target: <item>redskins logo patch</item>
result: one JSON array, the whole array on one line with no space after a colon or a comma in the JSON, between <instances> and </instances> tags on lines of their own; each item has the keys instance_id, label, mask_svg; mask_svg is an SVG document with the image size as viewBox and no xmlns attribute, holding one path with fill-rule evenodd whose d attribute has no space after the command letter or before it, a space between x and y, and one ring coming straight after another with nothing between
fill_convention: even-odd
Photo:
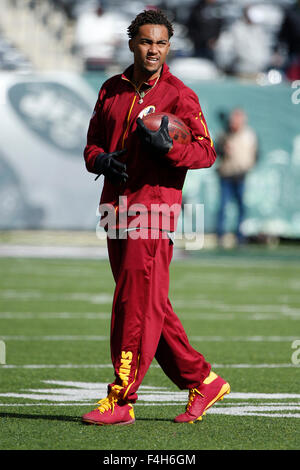
<instances>
[{"instance_id":1,"label":"redskins logo patch","mask_svg":"<svg viewBox=\"0 0 300 470\"><path fill-rule=\"evenodd\" d=\"M139 113L138 117L142 119L144 117L150 114L155 112L155 108L156 109L154 105L151 105L145 108Z\"/></svg>"}]
</instances>

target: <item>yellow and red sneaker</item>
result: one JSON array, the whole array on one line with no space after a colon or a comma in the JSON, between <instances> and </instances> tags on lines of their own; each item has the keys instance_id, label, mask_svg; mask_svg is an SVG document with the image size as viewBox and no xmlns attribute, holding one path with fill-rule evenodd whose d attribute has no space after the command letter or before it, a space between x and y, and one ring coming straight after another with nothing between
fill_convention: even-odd
<instances>
[{"instance_id":1,"label":"yellow and red sneaker","mask_svg":"<svg viewBox=\"0 0 300 470\"><path fill-rule=\"evenodd\" d=\"M201 420L207 409L208 409L216 402L223 399L225 394L230 393L230 385L223 379L213 372L211 371L209 375L199 387L189 390L189 400L185 412L177 416L174 420L177 423L193 423L198 420Z\"/></svg>"},{"instance_id":2,"label":"yellow and red sneaker","mask_svg":"<svg viewBox=\"0 0 300 470\"><path fill-rule=\"evenodd\" d=\"M133 408L132 404L122 401L118 399L118 386L113 386L111 390L106 398L100 400L97 404L101 405L94 410L82 416L82 421L86 423L92 424L103 425L124 425L133 424L135 421L135 417Z\"/></svg>"}]
</instances>

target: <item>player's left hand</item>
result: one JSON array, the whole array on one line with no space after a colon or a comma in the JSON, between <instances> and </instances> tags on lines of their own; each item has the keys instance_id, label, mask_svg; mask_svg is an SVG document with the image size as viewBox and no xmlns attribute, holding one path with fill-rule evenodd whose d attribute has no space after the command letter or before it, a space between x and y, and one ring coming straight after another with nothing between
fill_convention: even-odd
<instances>
[{"instance_id":1,"label":"player's left hand","mask_svg":"<svg viewBox=\"0 0 300 470\"><path fill-rule=\"evenodd\" d=\"M127 149L123 149L121 150L109 153L102 153L98 155L95 160L94 167L94 172L99 174L95 179L96 181L101 174L102 174L114 185L122 183L126 183L128 176L126 172L126 165L118 160L118 158L126 153Z\"/></svg>"},{"instance_id":2,"label":"player's left hand","mask_svg":"<svg viewBox=\"0 0 300 470\"><path fill-rule=\"evenodd\" d=\"M160 128L156 131L149 130L145 125L141 118L137 118L137 131L139 136L144 143L151 146L156 150L161 153L167 153L171 149L173 145L173 141L169 134L168 129L168 116L163 116L161 123Z\"/></svg>"}]
</instances>

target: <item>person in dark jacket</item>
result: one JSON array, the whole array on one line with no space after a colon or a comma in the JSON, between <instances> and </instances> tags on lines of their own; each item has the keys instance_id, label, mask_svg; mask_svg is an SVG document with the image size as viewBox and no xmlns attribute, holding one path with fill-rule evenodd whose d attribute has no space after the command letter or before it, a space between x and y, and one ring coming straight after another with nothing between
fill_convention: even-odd
<instances>
[{"instance_id":1,"label":"person in dark jacket","mask_svg":"<svg viewBox=\"0 0 300 470\"><path fill-rule=\"evenodd\" d=\"M281 28L278 35L278 43L282 43L287 47L288 57L287 62L285 65L285 70L287 78L292 81L295 80L300 79L300 0L298 0L295 4L286 10Z\"/></svg>"},{"instance_id":2,"label":"person in dark jacket","mask_svg":"<svg viewBox=\"0 0 300 470\"><path fill-rule=\"evenodd\" d=\"M191 10L186 25L187 26L189 35L194 45L195 51L194 55L198 57L205 58L214 61L214 47L223 27L224 21L223 17L221 14L217 0L198 0Z\"/></svg>"}]
</instances>

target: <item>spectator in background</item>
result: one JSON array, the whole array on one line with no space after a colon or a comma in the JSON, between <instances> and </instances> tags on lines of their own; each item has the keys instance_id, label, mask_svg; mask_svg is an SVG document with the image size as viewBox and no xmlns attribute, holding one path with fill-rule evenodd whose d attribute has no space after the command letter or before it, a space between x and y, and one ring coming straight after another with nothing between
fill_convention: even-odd
<instances>
[{"instance_id":1,"label":"spectator in background","mask_svg":"<svg viewBox=\"0 0 300 470\"><path fill-rule=\"evenodd\" d=\"M223 31L218 40L215 47L215 59L216 63L221 69L227 73L247 78L255 78L258 73L264 71L268 66L271 60L271 47L268 35L264 29L259 25L254 23L251 16L251 6L246 6L243 10L243 14L242 18L234 22L230 28Z\"/></svg>"},{"instance_id":2,"label":"spectator in background","mask_svg":"<svg viewBox=\"0 0 300 470\"><path fill-rule=\"evenodd\" d=\"M214 47L217 39L218 39L223 23L223 19L219 13L218 10L217 0L198 0L191 10L188 20L186 25L188 29L189 35L194 44L196 56L205 58L214 61Z\"/></svg>"},{"instance_id":3,"label":"spectator in background","mask_svg":"<svg viewBox=\"0 0 300 470\"><path fill-rule=\"evenodd\" d=\"M220 158L220 162L218 168L218 172L220 179L220 185L221 197L217 223L217 234L220 245L222 243L225 232L225 213L228 202L234 198L238 207L238 219L236 232L237 242L241 245L245 240L241 230L241 224L244 218L244 195L245 177L255 164L257 156L257 138L253 129L248 126L246 113L242 109L236 108L229 114L228 127L225 131L219 138L217 144L217 153Z\"/></svg>"},{"instance_id":4,"label":"spectator in background","mask_svg":"<svg viewBox=\"0 0 300 470\"><path fill-rule=\"evenodd\" d=\"M278 38L278 42L283 44L287 47L288 57L287 63L285 68L285 72L288 79L292 81L295 80L300 79L300 0L296 0L298 1L286 11L285 15Z\"/></svg>"},{"instance_id":5,"label":"spectator in background","mask_svg":"<svg viewBox=\"0 0 300 470\"><path fill-rule=\"evenodd\" d=\"M122 41L128 41L125 31L127 27L127 19L117 11L105 11L100 0L95 10L89 10L81 14L78 19L75 29L75 38L74 45L76 50L83 60L87 70L102 70L114 63L116 49L121 46Z\"/></svg>"}]
</instances>

